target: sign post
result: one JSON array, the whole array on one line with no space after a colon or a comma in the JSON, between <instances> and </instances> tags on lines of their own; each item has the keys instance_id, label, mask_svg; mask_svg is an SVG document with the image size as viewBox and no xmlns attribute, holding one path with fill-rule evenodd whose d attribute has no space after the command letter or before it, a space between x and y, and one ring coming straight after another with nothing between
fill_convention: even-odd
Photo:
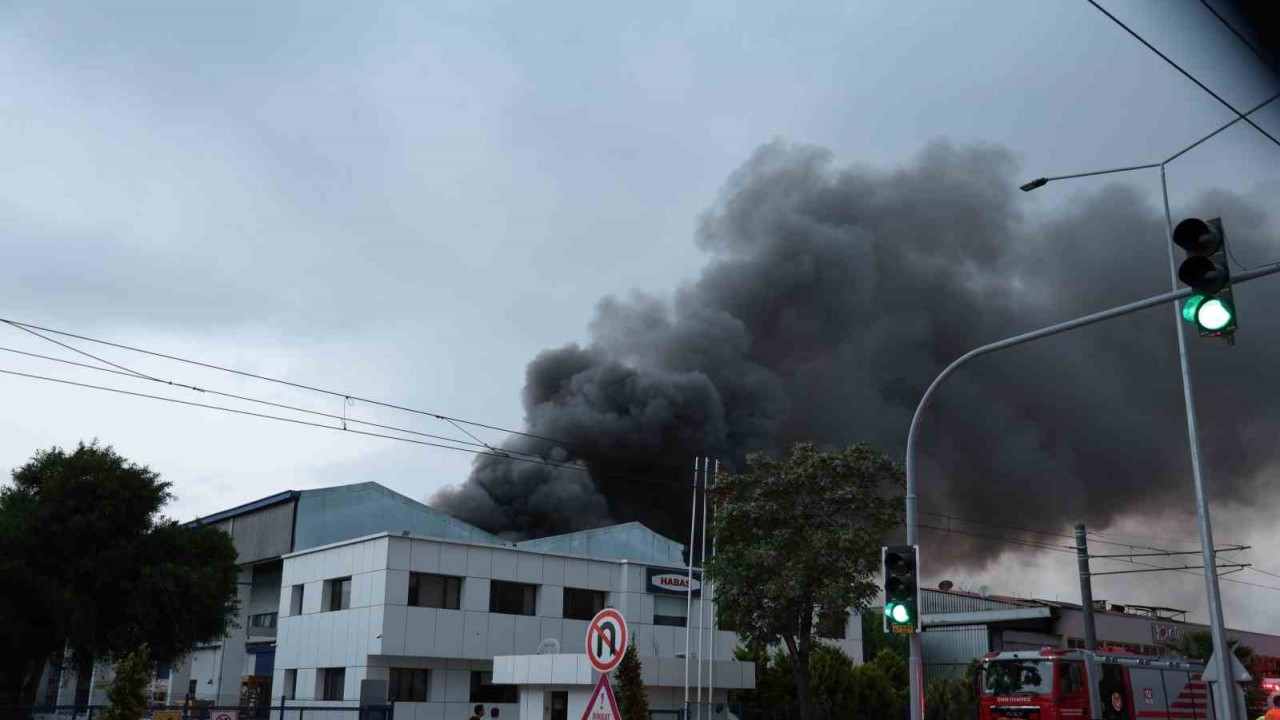
<instances>
[{"instance_id":1,"label":"sign post","mask_svg":"<svg viewBox=\"0 0 1280 720\"><path fill-rule=\"evenodd\" d=\"M629 633L625 619L619 611L613 608L606 608L595 615L589 624L585 641L587 655L591 664L601 675L585 708L581 720L622 720L609 679L609 673L621 663L629 642Z\"/></svg>"},{"instance_id":2,"label":"sign post","mask_svg":"<svg viewBox=\"0 0 1280 720\"><path fill-rule=\"evenodd\" d=\"M626 650L629 640L628 628L622 614L614 608L606 608L598 613L589 623L586 639L586 653L593 667L601 673L606 675L619 665Z\"/></svg>"}]
</instances>

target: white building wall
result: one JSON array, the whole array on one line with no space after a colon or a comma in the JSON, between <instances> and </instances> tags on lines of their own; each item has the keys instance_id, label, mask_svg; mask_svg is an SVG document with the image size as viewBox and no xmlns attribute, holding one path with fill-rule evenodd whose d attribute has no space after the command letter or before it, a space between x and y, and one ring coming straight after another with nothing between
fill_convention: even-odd
<instances>
[{"instance_id":1,"label":"white building wall","mask_svg":"<svg viewBox=\"0 0 1280 720\"><path fill-rule=\"evenodd\" d=\"M297 670L296 700L308 702L320 695L318 668L346 667L346 700L357 700L362 678L389 680L389 667L430 669L428 703L397 703L397 720L447 720L471 715L471 672L490 672L494 656L534 655L545 638L558 640L563 654L581 654L588 621L563 618L563 599L566 586L606 592L606 605L621 609L644 662L647 682L679 689L682 701L685 661L674 656L686 651L686 628L654 625L654 595L646 592L646 565L620 561L554 556L528 551L423 538L376 536L285 556L281 580L275 694L283 692L285 670ZM429 573L462 577L459 609L407 607L410 573ZM537 585L535 616L489 613L492 584L499 581ZM738 640L731 632L715 632L717 683L750 684L742 663L730 663ZM325 580L352 577L351 607L340 611L321 612ZM538 706L540 719L543 698L530 696L521 702L499 706L504 720L524 718L522 711ZM592 688L565 685L571 691L570 717L579 717ZM689 632L695 655L698 651L699 599L694 599ZM302 612L292 613L292 587L304 586ZM704 615L709 626L714 615L714 602L707 598ZM704 634L703 647L710 647L710 627ZM856 643L860 660L860 638L843 642ZM675 707L664 700L654 707Z\"/></svg>"}]
</instances>

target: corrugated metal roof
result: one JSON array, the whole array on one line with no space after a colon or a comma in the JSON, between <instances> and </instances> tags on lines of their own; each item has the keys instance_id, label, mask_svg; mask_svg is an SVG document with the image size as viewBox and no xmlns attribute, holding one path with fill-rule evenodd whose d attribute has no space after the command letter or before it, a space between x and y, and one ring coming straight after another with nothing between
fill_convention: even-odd
<instances>
[{"instance_id":1,"label":"corrugated metal roof","mask_svg":"<svg viewBox=\"0 0 1280 720\"><path fill-rule=\"evenodd\" d=\"M1001 610L1026 607L1035 603L1009 598L985 596L974 593L925 589L922 593L921 615Z\"/></svg>"},{"instance_id":2,"label":"corrugated metal roof","mask_svg":"<svg viewBox=\"0 0 1280 720\"><path fill-rule=\"evenodd\" d=\"M286 491L206 516L198 518L186 524L192 525L198 522L205 524L214 524L230 518L242 515L296 499L300 495L299 491Z\"/></svg>"},{"instance_id":3,"label":"corrugated metal roof","mask_svg":"<svg viewBox=\"0 0 1280 720\"><path fill-rule=\"evenodd\" d=\"M683 566L683 545L659 534L639 522L631 522L623 524L518 542L517 547L551 553L634 561L651 564Z\"/></svg>"}]
</instances>

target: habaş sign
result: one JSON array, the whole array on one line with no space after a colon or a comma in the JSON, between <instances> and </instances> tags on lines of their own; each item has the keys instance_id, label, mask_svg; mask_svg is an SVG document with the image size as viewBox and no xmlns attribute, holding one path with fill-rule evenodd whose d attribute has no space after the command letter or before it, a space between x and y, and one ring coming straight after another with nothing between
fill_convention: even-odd
<instances>
[{"instance_id":1,"label":"haba\u015f sign","mask_svg":"<svg viewBox=\"0 0 1280 720\"><path fill-rule=\"evenodd\" d=\"M691 594L696 597L700 595L701 586L700 573L695 572L691 581L688 574L675 571L650 568L647 572L647 590L651 593L684 595Z\"/></svg>"}]
</instances>

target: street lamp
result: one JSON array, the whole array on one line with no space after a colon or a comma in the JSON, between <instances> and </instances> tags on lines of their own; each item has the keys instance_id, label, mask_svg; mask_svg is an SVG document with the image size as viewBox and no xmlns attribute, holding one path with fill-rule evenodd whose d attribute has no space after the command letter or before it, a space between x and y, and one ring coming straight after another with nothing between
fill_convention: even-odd
<instances>
[{"instance_id":1,"label":"street lamp","mask_svg":"<svg viewBox=\"0 0 1280 720\"><path fill-rule=\"evenodd\" d=\"M1224 688L1232 688L1231 664L1228 660L1231 656L1225 631L1207 495L1202 474L1199 438L1183 320L1184 308L1180 308L1174 303L1182 382L1202 554L1214 652L1222 674ZM1278 93L1161 162L1052 177L1042 177L1020 186L1021 191L1030 192L1053 181L1159 168L1168 239L1167 245L1171 278L1174 289L1180 284L1173 250L1175 234L1170 212L1165 168L1171 162L1280 97ZM1191 308L1194 320L1203 327L1222 329L1233 323L1233 311L1215 298ZM1229 719L1242 718L1243 708L1236 708L1237 698L1230 690L1223 693Z\"/></svg>"}]
</instances>

